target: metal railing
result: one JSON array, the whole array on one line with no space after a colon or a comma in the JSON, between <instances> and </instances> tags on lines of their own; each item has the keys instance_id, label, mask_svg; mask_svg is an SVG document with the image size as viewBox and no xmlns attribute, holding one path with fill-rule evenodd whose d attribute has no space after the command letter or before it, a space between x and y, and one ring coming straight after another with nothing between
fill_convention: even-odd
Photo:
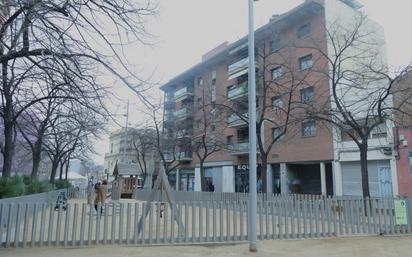
<instances>
[{"instance_id":1,"label":"metal railing","mask_svg":"<svg viewBox=\"0 0 412 257\"><path fill-rule=\"evenodd\" d=\"M184 87L178 90L174 93L174 100L177 100L185 96L193 95L193 89L188 87Z\"/></svg>"},{"instance_id":2,"label":"metal railing","mask_svg":"<svg viewBox=\"0 0 412 257\"><path fill-rule=\"evenodd\" d=\"M189 107L185 107L181 109L174 112L174 116L177 120L178 119L189 117L192 115L192 111Z\"/></svg>"},{"instance_id":3,"label":"metal railing","mask_svg":"<svg viewBox=\"0 0 412 257\"><path fill-rule=\"evenodd\" d=\"M246 58L239 60L229 65L228 66L228 74L230 75L239 71L245 69L249 66L249 59L247 56Z\"/></svg>"},{"instance_id":4,"label":"metal railing","mask_svg":"<svg viewBox=\"0 0 412 257\"><path fill-rule=\"evenodd\" d=\"M245 125L248 123L244 120L247 119L248 119L248 113L244 113L240 116L242 116L242 119L238 114L234 113L229 116L228 115L227 122L229 127L232 127Z\"/></svg>"},{"instance_id":5,"label":"metal railing","mask_svg":"<svg viewBox=\"0 0 412 257\"><path fill-rule=\"evenodd\" d=\"M249 151L249 142L241 142L243 143L232 144L228 145L228 150L233 153L244 153Z\"/></svg>"},{"instance_id":6,"label":"metal railing","mask_svg":"<svg viewBox=\"0 0 412 257\"><path fill-rule=\"evenodd\" d=\"M141 202L112 202L97 207L97 212L94 206L80 203L69 203L64 210L61 206L56 209L54 204L38 203L0 203L0 247L26 247L30 246L75 247L106 245L141 245L234 243L246 241L248 237L247 221L248 199L247 194L227 193L185 193L189 198L181 199L178 192L174 192L177 202L169 205L162 197L151 203ZM391 235L408 234L412 232L411 219L412 199L380 198L369 199L345 197L298 197L292 196L258 195L257 217L258 239L263 240L321 238L346 236L387 234ZM135 193L138 198L149 191L140 190Z\"/></svg>"},{"instance_id":7,"label":"metal railing","mask_svg":"<svg viewBox=\"0 0 412 257\"><path fill-rule=\"evenodd\" d=\"M231 87L228 91L228 95L227 95L229 99L232 99L237 98L241 96L244 96L248 94L248 83L247 81L242 83Z\"/></svg>"}]
</instances>

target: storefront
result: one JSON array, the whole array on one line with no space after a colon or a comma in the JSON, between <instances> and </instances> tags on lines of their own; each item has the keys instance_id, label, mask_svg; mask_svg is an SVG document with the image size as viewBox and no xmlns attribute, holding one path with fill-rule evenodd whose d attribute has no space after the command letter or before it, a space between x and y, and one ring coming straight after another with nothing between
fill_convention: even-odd
<instances>
[{"instance_id":1,"label":"storefront","mask_svg":"<svg viewBox=\"0 0 412 257\"><path fill-rule=\"evenodd\" d=\"M243 164L239 165L235 165L234 167L235 173L235 192L241 192L245 193L249 192L249 165L247 164ZM257 170L257 189L258 193L262 193L262 188L261 169L261 165L258 165Z\"/></svg>"},{"instance_id":2,"label":"storefront","mask_svg":"<svg viewBox=\"0 0 412 257\"><path fill-rule=\"evenodd\" d=\"M188 169L181 169L183 170L179 170L179 191L194 191L195 187L195 174L194 170Z\"/></svg>"},{"instance_id":3,"label":"storefront","mask_svg":"<svg viewBox=\"0 0 412 257\"><path fill-rule=\"evenodd\" d=\"M369 183L370 195L373 197L389 197L393 196L392 173L389 160L381 160L377 161L368 161L368 167ZM361 166L359 161L357 162L342 162L341 166L342 168L342 180L343 194L350 196L362 196L362 189Z\"/></svg>"}]
</instances>

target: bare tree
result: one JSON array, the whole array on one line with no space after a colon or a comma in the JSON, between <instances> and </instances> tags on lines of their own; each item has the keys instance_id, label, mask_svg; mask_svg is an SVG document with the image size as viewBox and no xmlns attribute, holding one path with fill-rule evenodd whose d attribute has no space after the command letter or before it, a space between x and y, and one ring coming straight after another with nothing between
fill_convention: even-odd
<instances>
[{"instance_id":1,"label":"bare tree","mask_svg":"<svg viewBox=\"0 0 412 257\"><path fill-rule=\"evenodd\" d=\"M207 83L204 79L199 79L200 88L196 104L194 114L197 120L194 125L195 129L189 135L189 139L191 142L191 149L199 161L201 187L201 191L207 191L208 187L205 174L205 162L210 156L225 148L225 138L223 138L226 122L222 121L223 113L216 108L216 96L213 96L214 93L211 87L211 83ZM193 128L193 123L189 125ZM183 135L178 135L185 137L184 133Z\"/></svg>"},{"instance_id":2,"label":"bare tree","mask_svg":"<svg viewBox=\"0 0 412 257\"><path fill-rule=\"evenodd\" d=\"M156 164L155 162L157 159L156 143L155 138L156 140L155 131L151 128L147 128L145 127L137 129L136 133L133 133L133 137L132 141L133 143L133 147L136 152L137 156L137 162L139 167L143 174L143 182L142 184L144 188L147 178L150 173L154 172Z\"/></svg>"},{"instance_id":3,"label":"bare tree","mask_svg":"<svg viewBox=\"0 0 412 257\"><path fill-rule=\"evenodd\" d=\"M30 108L25 110L24 114L21 115L17 123L17 127L25 140L31 151L32 155L32 166L31 177L36 178L37 176L42 154L43 148L43 141L47 131L50 125L50 119L56 108L57 108L58 102L55 98L51 98L46 101L37 103Z\"/></svg>"},{"instance_id":4,"label":"bare tree","mask_svg":"<svg viewBox=\"0 0 412 257\"><path fill-rule=\"evenodd\" d=\"M68 113L60 112L56 112L55 116L52 120L44 145L45 150L49 157L52 163L50 182L54 182L59 164L81 146L84 152L86 153L85 148L91 148L91 137L97 137L103 128L103 122L95 113L91 112L87 109L77 109L73 107ZM62 171L59 178L62 179Z\"/></svg>"},{"instance_id":5,"label":"bare tree","mask_svg":"<svg viewBox=\"0 0 412 257\"><path fill-rule=\"evenodd\" d=\"M2 147L4 159L3 176L9 176L12 162L14 130L18 118L28 107L55 95L37 95L45 87L51 84L56 87L55 91L65 91L64 97L71 97L70 91L74 89L78 91L90 91L102 88L102 81L97 81L96 77L102 73L97 72L102 68L110 73L140 96L147 87L147 83L134 72L128 65L123 46L136 42L144 44L148 42L148 34L145 27L146 18L155 14L156 7L149 1L142 0L141 2L128 0L117 2L107 0L97 1L50 0L46 1L39 1L14 0L5 2L3 8L7 9L7 16L0 25L0 50L2 107L0 111L0 115L4 122L4 134L5 140ZM62 80L68 72L71 76L70 83Z\"/></svg>"},{"instance_id":6,"label":"bare tree","mask_svg":"<svg viewBox=\"0 0 412 257\"><path fill-rule=\"evenodd\" d=\"M268 157L275 145L281 141L290 139L295 136L297 129L292 129L306 117L299 110L299 106L301 105L300 92L306 85L306 79L309 73L302 73L299 68L295 65L293 51L294 48L293 43L280 38L279 33L273 26L264 34L263 38L257 46L256 58L258 63L257 80L257 100L258 104L257 111L256 129L257 133L257 144L261 167L262 191L268 193L267 184L267 173ZM268 126L271 131L269 136L265 131Z\"/></svg>"},{"instance_id":7,"label":"bare tree","mask_svg":"<svg viewBox=\"0 0 412 257\"><path fill-rule=\"evenodd\" d=\"M313 50L325 60L325 65L320 69L313 69L312 73L319 73L330 80L330 96L323 102L305 106L308 116L333 124L336 132L347 136L356 144L360 152L360 158L363 196L370 197L368 166L368 156L369 140L373 132L382 129L386 133L386 123L392 119L395 110L392 101L393 86L398 79L408 68L404 69L396 74L391 74L387 65L383 47L384 43L380 28L367 19L361 12L357 17L347 24L339 20L326 27L326 39L314 38L312 45L304 45L296 46ZM323 46L328 42L328 48Z\"/></svg>"}]
</instances>

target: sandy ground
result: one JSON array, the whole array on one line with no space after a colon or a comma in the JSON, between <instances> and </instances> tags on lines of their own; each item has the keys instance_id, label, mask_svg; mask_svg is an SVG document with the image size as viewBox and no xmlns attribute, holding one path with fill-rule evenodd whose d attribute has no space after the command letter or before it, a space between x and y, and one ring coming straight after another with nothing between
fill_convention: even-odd
<instances>
[{"instance_id":1,"label":"sandy ground","mask_svg":"<svg viewBox=\"0 0 412 257\"><path fill-rule=\"evenodd\" d=\"M213 246L169 246L135 247L124 247L116 246L75 249L41 248L11 249L0 249L0 257L70 257L74 256L101 257L130 257L134 256L145 257L173 257L177 256L181 257L210 256L233 256L240 257L245 256L264 257L268 256L285 257L389 257L401 257L411 256L412 250L412 237L354 237L350 238L329 239L321 240L308 240L294 241L290 240L280 241L267 241L259 242L259 253L248 253L248 244L235 245Z\"/></svg>"}]
</instances>

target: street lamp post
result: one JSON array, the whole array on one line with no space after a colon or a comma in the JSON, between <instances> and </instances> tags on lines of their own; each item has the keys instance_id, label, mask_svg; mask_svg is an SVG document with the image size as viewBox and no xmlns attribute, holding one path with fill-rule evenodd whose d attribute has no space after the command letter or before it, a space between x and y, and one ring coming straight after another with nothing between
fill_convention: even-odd
<instances>
[{"instance_id":1,"label":"street lamp post","mask_svg":"<svg viewBox=\"0 0 412 257\"><path fill-rule=\"evenodd\" d=\"M249 8L249 33L248 38L249 62L248 81L249 113L249 206L248 210L249 212L248 228L249 250L252 252L257 252L257 190L256 188L257 182L256 139L256 100L255 59L255 48L254 25L254 0L248 0Z\"/></svg>"}]
</instances>

